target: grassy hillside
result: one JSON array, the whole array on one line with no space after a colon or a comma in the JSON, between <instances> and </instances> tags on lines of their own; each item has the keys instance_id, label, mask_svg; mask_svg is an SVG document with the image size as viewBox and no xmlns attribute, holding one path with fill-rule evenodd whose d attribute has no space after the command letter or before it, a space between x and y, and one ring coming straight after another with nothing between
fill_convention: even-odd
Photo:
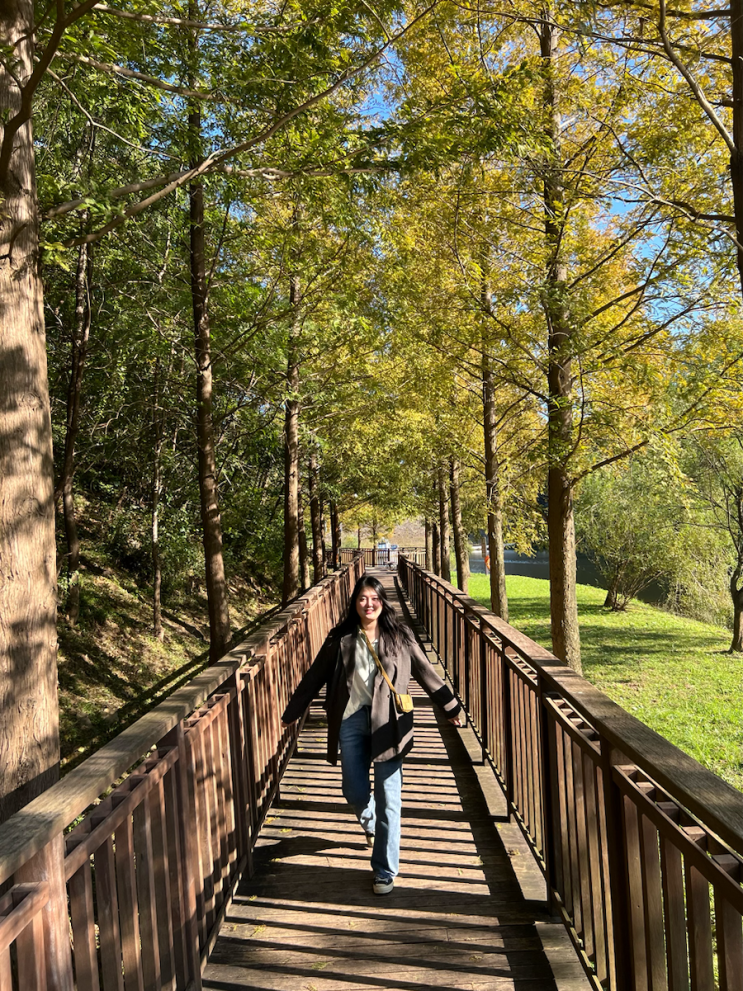
<instances>
[{"instance_id":1,"label":"grassy hillside","mask_svg":"<svg viewBox=\"0 0 743 991\"><path fill-rule=\"evenodd\" d=\"M83 553L81 576L81 610L79 624L70 628L61 611L58 622L60 731L63 773L197 673L208 661L208 620L206 596L196 581L171 593L164 604L164 638L161 643L152 633L151 589L148 583L116 561L106 548L104 528L89 513L81 522ZM233 634L246 629L274 604L263 591L238 578L230 577L230 604Z\"/></svg>"},{"instance_id":2,"label":"grassy hillside","mask_svg":"<svg viewBox=\"0 0 743 991\"><path fill-rule=\"evenodd\" d=\"M605 592L594 587L578 585L578 597L584 676L619 704L736 787L743 789L743 656L726 654L731 634L724 629L674 615L634 600L625 612L611 612L603 608ZM549 586L547 581L510 575L506 580L511 623L539 643L551 647L549 616ZM482 574L471 577L470 594L484 604L489 605L488 578Z\"/></svg>"}]
</instances>

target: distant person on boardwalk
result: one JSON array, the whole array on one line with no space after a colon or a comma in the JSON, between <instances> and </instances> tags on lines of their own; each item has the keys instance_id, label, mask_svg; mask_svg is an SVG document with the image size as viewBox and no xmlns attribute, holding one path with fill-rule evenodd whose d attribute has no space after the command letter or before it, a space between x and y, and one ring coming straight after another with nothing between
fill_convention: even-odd
<instances>
[{"instance_id":1,"label":"distant person on boardwalk","mask_svg":"<svg viewBox=\"0 0 743 991\"><path fill-rule=\"evenodd\" d=\"M368 846L372 848L373 892L380 895L391 892L399 866L402 772L402 762L413 746L413 712L407 686L412 673L453 725L460 726L460 704L434 669L408 629L398 623L381 582L366 574L355 584L346 618L329 634L315 660L294 693L281 719L285 727L299 718L324 685L328 685L325 705L328 715L328 762L336 765L340 743L343 794L365 832ZM374 786L372 791L369 769L374 765Z\"/></svg>"}]
</instances>

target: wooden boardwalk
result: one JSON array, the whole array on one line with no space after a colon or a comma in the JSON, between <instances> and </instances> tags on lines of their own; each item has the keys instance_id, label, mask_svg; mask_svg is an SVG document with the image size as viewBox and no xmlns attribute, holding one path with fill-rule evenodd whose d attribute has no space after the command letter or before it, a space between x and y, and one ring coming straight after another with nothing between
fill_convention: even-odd
<instances>
[{"instance_id":1,"label":"wooden boardwalk","mask_svg":"<svg viewBox=\"0 0 743 991\"><path fill-rule=\"evenodd\" d=\"M507 824L503 799L488 768L479 766L479 752L469 731L458 732L447 723L415 685L416 746L404 766L401 872L391 895L373 895L368 851L362 831L340 795L340 769L325 762L325 724L321 707L313 707L255 852L255 876L242 882L227 915L203 978L203 987L212 991L279 991L325 991L345 989L471 991L575 991L589 987L562 928L547 918L543 880L515 826Z\"/></svg>"}]
</instances>

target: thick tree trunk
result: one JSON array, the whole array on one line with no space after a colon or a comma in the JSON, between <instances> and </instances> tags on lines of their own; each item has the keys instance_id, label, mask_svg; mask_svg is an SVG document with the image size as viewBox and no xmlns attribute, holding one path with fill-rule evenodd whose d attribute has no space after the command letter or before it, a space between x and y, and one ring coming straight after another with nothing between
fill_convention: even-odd
<instances>
[{"instance_id":1,"label":"thick tree trunk","mask_svg":"<svg viewBox=\"0 0 743 991\"><path fill-rule=\"evenodd\" d=\"M75 626L79 618L80 602L79 568L80 564L80 545L76 519L73 484L74 474L74 456L79 427L83 374L91 323L91 308L90 293L92 258L92 246L81 245L79 249L75 285L76 303L72 335L70 380L68 385L65 451L60 481L67 548L67 558L69 581L66 606L66 614L69 624Z\"/></svg>"},{"instance_id":2,"label":"thick tree trunk","mask_svg":"<svg viewBox=\"0 0 743 991\"><path fill-rule=\"evenodd\" d=\"M731 156L730 164L737 245L737 264L740 282L743 290L743 0L731 0L729 7L730 11L732 70L733 88L732 93L733 140L735 149Z\"/></svg>"},{"instance_id":3,"label":"thick tree trunk","mask_svg":"<svg viewBox=\"0 0 743 991\"><path fill-rule=\"evenodd\" d=\"M302 590L309 588L311 584L307 540L305 527L304 504L302 489L300 484L298 494L298 534L299 556L299 567L301 578L301 584Z\"/></svg>"},{"instance_id":4,"label":"thick tree trunk","mask_svg":"<svg viewBox=\"0 0 743 991\"><path fill-rule=\"evenodd\" d=\"M321 508L319 494L319 475L316 450L313 444L310 451L309 466L309 482L310 504L313 556L313 583L318 583L323 578L323 553Z\"/></svg>"},{"instance_id":5,"label":"thick tree trunk","mask_svg":"<svg viewBox=\"0 0 743 991\"><path fill-rule=\"evenodd\" d=\"M198 469L210 635L210 657L214 661L224 654L231 636L227 586L224 567L222 530L218 491L213 414L213 376L206 268L204 193L202 183L192 182L189 189L190 211L190 267L195 339ZM194 152L191 161L192 168L198 164L201 135L200 113L197 108L189 113L189 130ZM188 6L194 17L198 13L193 2Z\"/></svg>"},{"instance_id":6,"label":"thick tree trunk","mask_svg":"<svg viewBox=\"0 0 743 991\"><path fill-rule=\"evenodd\" d=\"M2 720L0 735L0 821L7 818L58 779L59 764L56 649L56 571L54 522L52 440L48 388L42 284L39 275L38 214L32 129L28 122L16 133L7 174L0 177L0 303L2 319L0 338L0 381L3 387L0 408L0 693ZM0 43L6 51L14 51L13 74L22 84L32 72L34 18L32 2L18 0L0 6ZM0 61L0 121L20 110L20 96L16 82Z\"/></svg>"},{"instance_id":7,"label":"thick tree trunk","mask_svg":"<svg viewBox=\"0 0 743 991\"><path fill-rule=\"evenodd\" d=\"M0 135L11 143L4 147L0 176L0 422L0 714L0 821L4 821L59 779L59 736L57 691L56 574L53 462L42 285L39 273L38 211L32 126L29 120L12 136L3 134L3 124L21 110L20 90L33 71L34 6L31 0L14 0L0 4L0 44L6 57L0 62ZM67 906L63 869L64 843L61 835L16 873L16 881L49 881L52 899L43 912L46 974L48 991L72 991L73 984L66 922ZM10 52L13 58L12 73L6 68Z\"/></svg>"},{"instance_id":8,"label":"thick tree trunk","mask_svg":"<svg viewBox=\"0 0 743 991\"><path fill-rule=\"evenodd\" d=\"M467 594L470 573L467 535L463 526L460 495L459 470L459 462L453 459L450 464L450 487L452 518L452 527L454 540L457 577L457 587Z\"/></svg>"},{"instance_id":9,"label":"thick tree trunk","mask_svg":"<svg viewBox=\"0 0 743 991\"><path fill-rule=\"evenodd\" d=\"M432 537L430 521L426 518L424 524L425 557L425 570L431 572L433 568Z\"/></svg>"},{"instance_id":10,"label":"thick tree trunk","mask_svg":"<svg viewBox=\"0 0 743 991\"><path fill-rule=\"evenodd\" d=\"M161 455L164 437L164 426L161 399L160 363L159 357L155 363L153 390L153 409L152 413L153 431L153 460L151 490L151 542L153 577L153 635L163 641L163 632L161 598L162 572L159 537L159 506L162 493L162 474Z\"/></svg>"},{"instance_id":11,"label":"thick tree trunk","mask_svg":"<svg viewBox=\"0 0 743 991\"><path fill-rule=\"evenodd\" d=\"M444 467L438 467L437 480L439 505L440 548L441 560L441 576L445 581L451 582L451 561L449 537L449 521L448 488Z\"/></svg>"},{"instance_id":12,"label":"thick tree trunk","mask_svg":"<svg viewBox=\"0 0 743 991\"><path fill-rule=\"evenodd\" d=\"M576 560L573 503L573 483L569 467L573 444L573 383L571 357L572 325L568 302L568 272L563 257L564 198L560 165L559 120L554 81L554 66L558 45L558 31L545 11L540 36L544 78L544 106L551 152L545 167L543 192L545 235L547 258L544 303L548 335L548 528L552 645L554 653L576 671L582 672L576 589Z\"/></svg>"},{"instance_id":13,"label":"thick tree trunk","mask_svg":"<svg viewBox=\"0 0 743 991\"><path fill-rule=\"evenodd\" d=\"M490 562L490 587L491 609L498 616L508 621L508 606L505 575L505 559L503 539L503 517L497 447L497 424L494 376L487 345L483 341L482 366L483 400L483 420L485 455L487 514L487 537ZM484 288L488 306L489 304L490 289Z\"/></svg>"},{"instance_id":14,"label":"thick tree trunk","mask_svg":"<svg viewBox=\"0 0 743 991\"><path fill-rule=\"evenodd\" d=\"M300 318L300 277L295 273L290 276L290 304L293 314L288 343L287 376L287 396L285 418L284 534L284 571L282 601L285 605L299 593L299 528L298 509L299 487L299 419L300 411L299 392L300 382L298 346L301 329Z\"/></svg>"},{"instance_id":15,"label":"thick tree trunk","mask_svg":"<svg viewBox=\"0 0 743 991\"><path fill-rule=\"evenodd\" d=\"M432 543L432 558L433 572L440 577L441 574L441 559L439 535L438 524L434 521L431 525Z\"/></svg>"}]
</instances>

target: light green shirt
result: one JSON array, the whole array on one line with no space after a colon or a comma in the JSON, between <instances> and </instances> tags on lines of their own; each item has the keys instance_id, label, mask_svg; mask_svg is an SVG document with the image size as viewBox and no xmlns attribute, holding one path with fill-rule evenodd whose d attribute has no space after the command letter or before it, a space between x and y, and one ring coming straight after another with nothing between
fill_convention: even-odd
<instances>
[{"instance_id":1,"label":"light green shirt","mask_svg":"<svg viewBox=\"0 0 743 991\"><path fill-rule=\"evenodd\" d=\"M376 664L373 657L366 644L363 633L360 629L357 635L354 669L350 697L343 714L343 719L348 718L365 705L371 706L376 672ZM378 639L371 642L376 651L378 648Z\"/></svg>"}]
</instances>

